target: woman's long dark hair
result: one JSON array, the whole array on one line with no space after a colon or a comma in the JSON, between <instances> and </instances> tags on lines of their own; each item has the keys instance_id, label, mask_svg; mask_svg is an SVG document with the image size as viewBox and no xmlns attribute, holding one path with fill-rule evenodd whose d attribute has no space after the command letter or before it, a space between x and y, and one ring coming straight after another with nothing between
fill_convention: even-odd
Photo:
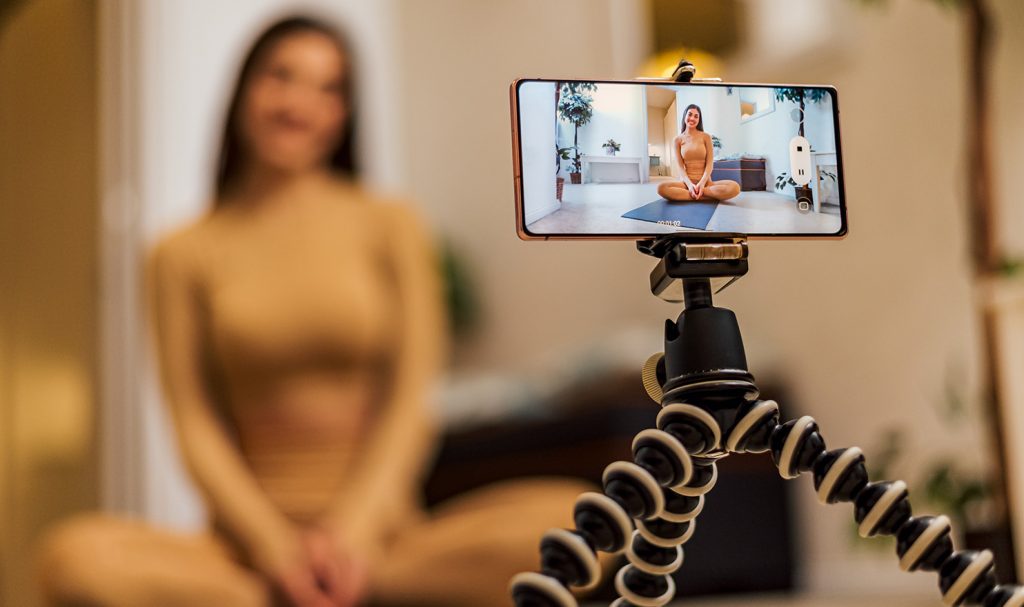
<instances>
[{"instance_id":1,"label":"woman's long dark hair","mask_svg":"<svg viewBox=\"0 0 1024 607\"><path fill-rule=\"evenodd\" d=\"M681 123L681 133L686 131L686 116L690 109L696 109L699 115L699 119L696 128L700 131L704 132L703 125L703 113L701 109L698 105L694 104L689 104L685 109L683 113L683 117Z\"/></svg>"},{"instance_id":2,"label":"woman's long dark hair","mask_svg":"<svg viewBox=\"0 0 1024 607\"><path fill-rule=\"evenodd\" d=\"M244 152L238 125L240 104L255 67L278 42L291 35L310 32L322 34L330 38L346 58L347 63L345 76L342 85L342 95L349 109L336 149L330 155L328 165L333 172L349 177L356 177L359 171L355 155L355 105L353 79L353 66L354 60L347 38L338 30L324 22L310 17L296 16L283 19L270 26L257 38L244 60L228 105L217 168L215 187L216 199L220 201L225 193L237 180L242 169Z\"/></svg>"}]
</instances>

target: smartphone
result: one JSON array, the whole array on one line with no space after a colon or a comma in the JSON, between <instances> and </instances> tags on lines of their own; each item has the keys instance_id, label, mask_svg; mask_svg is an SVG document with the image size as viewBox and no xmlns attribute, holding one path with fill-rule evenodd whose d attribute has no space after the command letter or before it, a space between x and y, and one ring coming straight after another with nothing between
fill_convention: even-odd
<instances>
[{"instance_id":1,"label":"smartphone","mask_svg":"<svg viewBox=\"0 0 1024 607\"><path fill-rule=\"evenodd\" d=\"M836 238L847 234L847 218L840 138L838 96L835 87L797 84L679 83L656 81L517 79L510 86L517 231L521 239L647 239L670 233L690 233L713 236Z\"/></svg>"}]
</instances>

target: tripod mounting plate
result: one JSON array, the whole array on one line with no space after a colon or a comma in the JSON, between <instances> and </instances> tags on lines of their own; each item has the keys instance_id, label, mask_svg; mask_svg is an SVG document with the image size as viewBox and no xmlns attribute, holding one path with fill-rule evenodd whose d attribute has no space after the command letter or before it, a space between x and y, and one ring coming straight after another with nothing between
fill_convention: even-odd
<instances>
[{"instance_id":1,"label":"tripod mounting plate","mask_svg":"<svg viewBox=\"0 0 1024 607\"><path fill-rule=\"evenodd\" d=\"M650 286L653 294L667 301L674 302L683 302L682 294L669 289L681 281L705 280L723 284L713 289L717 293L748 272L748 245L742 236L725 236L681 235L674 234L653 239L637 241L637 250L660 259L650 275Z\"/></svg>"}]
</instances>

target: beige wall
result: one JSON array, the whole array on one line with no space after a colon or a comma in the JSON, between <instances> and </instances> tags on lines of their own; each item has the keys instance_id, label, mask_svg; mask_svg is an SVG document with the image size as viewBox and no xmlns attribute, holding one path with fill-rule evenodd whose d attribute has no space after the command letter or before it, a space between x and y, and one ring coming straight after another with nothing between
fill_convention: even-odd
<instances>
[{"instance_id":1,"label":"beige wall","mask_svg":"<svg viewBox=\"0 0 1024 607\"><path fill-rule=\"evenodd\" d=\"M0 239L0 500L0 605L33 605L27 594L28 546L43 524L72 511L96 506L94 419L96 383L97 207L96 185L95 2L75 0L39 0L25 3L0 24Z\"/></svg>"},{"instance_id":2,"label":"beige wall","mask_svg":"<svg viewBox=\"0 0 1024 607\"><path fill-rule=\"evenodd\" d=\"M440 0L435 2L399 1L403 65L400 70L406 129L404 165L408 167L408 185L440 227L464 253L478 283L486 317L479 336L463 351L464 366L512 370L542 366L540 358L601 336L605 328L620 328L631 323L642 325L672 309L645 292L650 262L635 252L633 243L523 243L515 237L508 88L515 76L607 76L612 61L608 1L570 0L553 4L545 1L483 3L470 0Z\"/></svg>"}]
</instances>

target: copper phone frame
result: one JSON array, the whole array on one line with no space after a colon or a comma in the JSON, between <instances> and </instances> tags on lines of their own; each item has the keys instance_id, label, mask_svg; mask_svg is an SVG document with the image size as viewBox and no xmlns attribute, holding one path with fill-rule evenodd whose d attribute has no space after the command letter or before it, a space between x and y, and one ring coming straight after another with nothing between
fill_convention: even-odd
<instances>
[{"instance_id":1,"label":"copper phone frame","mask_svg":"<svg viewBox=\"0 0 1024 607\"><path fill-rule=\"evenodd\" d=\"M837 88L831 85L750 83L711 81L694 81L683 83L671 80L651 79L618 80L612 79L551 78L517 78L510 84L510 100L513 155L513 181L515 197L516 231L520 240L598 240L637 241L672 235L685 238L691 234L695 239L724 238L739 238L751 240L842 240L849 232L849 228L846 205L845 178L842 161L840 115ZM522 186L522 167L519 125L518 87L524 82L585 82L615 84L640 84L686 86L711 86L777 88L781 87L820 88L830 90L833 104L833 119L835 126L835 140L839 194L841 226L839 231L833 234L812 234L794 233L772 234L751 234L707 231L702 230L641 234L560 234L542 235L530 233L525 226Z\"/></svg>"}]
</instances>

